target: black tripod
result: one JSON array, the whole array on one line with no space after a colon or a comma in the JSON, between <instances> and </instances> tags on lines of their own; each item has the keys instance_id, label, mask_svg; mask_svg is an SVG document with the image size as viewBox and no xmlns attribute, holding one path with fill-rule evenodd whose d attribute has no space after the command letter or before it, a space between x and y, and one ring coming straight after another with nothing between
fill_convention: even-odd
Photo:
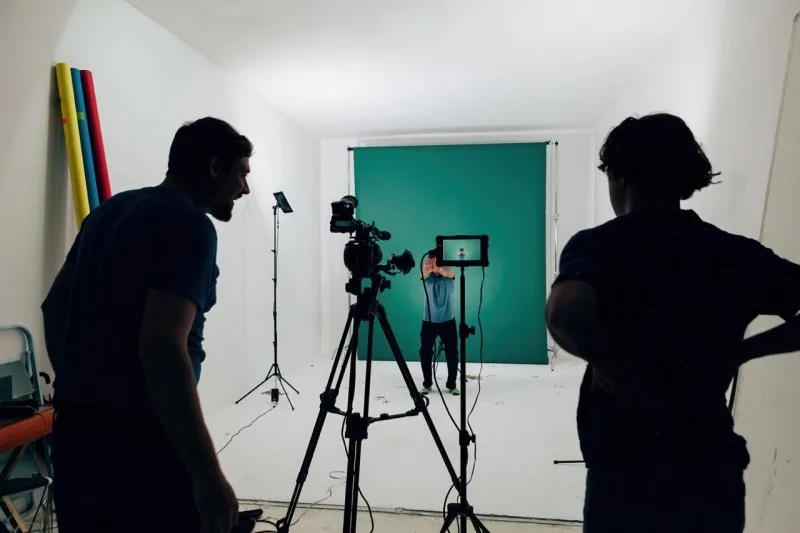
<instances>
[{"instance_id":1,"label":"black tripod","mask_svg":"<svg viewBox=\"0 0 800 533\"><path fill-rule=\"evenodd\" d=\"M305 454L286 516L277 522L277 533L288 533L292 520L327 414L331 413L344 416L346 424L345 437L349 440L344 510L343 533L355 533L358 503L361 450L362 441L368 437L368 427L375 422L414 416L421 413L425 420L454 485L460 486L457 475L427 409L427 401L417 389L387 318L385 310L378 300L379 293L390 287L390 282L378 272L370 276L371 287L361 289L361 279L354 277L347 284L348 292L357 295L357 301L351 306L329 378L325 389L320 396L321 401L319 413ZM404 413L391 415L383 414L377 417L369 417L369 406L374 324L375 317L379 322L414 404L414 408ZM368 321L368 330L363 415L352 411L356 384L356 353L360 326L363 321ZM459 490L461 504L451 510L441 532L445 533L456 515L462 515L464 526L468 515L478 533L489 532L474 514L466 499L466 494ZM335 404L348 362L350 366L348 401L346 411L339 410ZM350 330L351 338L337 379L337 369Z\"/></svg>"},{"instance_id":2,"label":"black tripod","mask_svg":"<svg viewBox=\"0 0 800 533\"><path fill-rule=\"evenodd\" d=\"M279 228L278 215L279 209L285 213L294 212L282 192L273 193L277 202L273 209L273 236L274 246L272 250L273 254L273 318L273 338L274 358L272 363L265 378L248 392L235 402L237 405L248 396L267 382L274 377L276 381L276 386L270 390L271 398L272 402L278 402L280 394L279 390L277 386L279 384L290 405L291 409L294 410L293 404L289 398L284 385L284 381L296 394L300 394L282 375L278 362L277 310L277 269L278 247L278 232Z\"/></svg>"}]
</instances>

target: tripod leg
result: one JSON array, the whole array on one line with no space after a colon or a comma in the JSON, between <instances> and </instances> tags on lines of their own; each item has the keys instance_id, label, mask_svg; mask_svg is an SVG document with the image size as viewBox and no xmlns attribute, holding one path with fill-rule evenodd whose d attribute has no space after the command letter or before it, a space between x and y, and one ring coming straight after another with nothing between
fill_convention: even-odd
<instances>
[{"instance_id":1,"label":"tripod leg","mask_svg":"<svg viewBox=\"0 0 800 533\"><path fill-rule=\"evenodd\" d=\"M292 410L294 410L294 407L288 394L284 386L283 381L279 376L278 378L278 383L280 384L281 388L283 391L284 395L289 403ZM288 385L291 387L291 384Z\"/></svg>"},{"instance_id":2,"label":"tripod leg","mask_svg":"<svg viewBox=\"0 0 800 533\"><path fill-rule=\"evenodd\" d=\"M268 376L240 398L234 403L237 404L237 405L252 393L266 383L270 378L269 373Z\"/></svg>"},{"instance_id":3,"label":"tripod leg","mask_svg":"<svg viewBox=\"0 0 800 533\"><path fill-rule=\"evenodd\" d=\"M358 341L358 330L361 320L355 317L355 304L350 310L328 381L325 389L320 396L321 401L320 408L300 470L294 490L288 506L286 516L277 521L277 532L282 533L287 533L289 529L295 511L319 440L326 417L329 412L340 412L336 409L335 404L344 373L350 360L355 358L355 351ZM352 337L346 353L344 347L351 324L353 328ZM336 378L338 366L344 352L344 358L335 387L333 385ZM352 408L350 403L348 410Z\"/></svg>"},{"instance_id":4,"label":"tripod leg","mask_svg":"<svg viewBox=\"0 0 800 533\"><path fill-rule=\"evenodd\" d=\"M379 306L375 314L379 321L404 381L417 407L425 420L453 483L458 487L458 475L455 470L453 465L448 456L440 436L427 409L424 398L417 390L412 377L390 325L386 317L385 311L382 306Z\"/></svg>"},{"instance_id":5,"label":"tripod leg","mask_svg":"<svg viewBox=\"0 0 800 533\"><path fill-rule=\"evenodd\" d=\"M282 384L284 383L290 387L295 393L299 395L299 391L287 380L283 377L279 369L276 375L277 375L278 379ZM285 388L284 391L285 393Z\"/></svg>"},{"instance_id":6,"label":"tripod leg","mask_svg":"<svg viewBox=\"0 0 800 533\"><path fill-rule=\"evenodd\" d=\"M279 375L279 371L277 372L277 368L274 363L269 369L267 374L265 378L259 383L235 402L237 405L248 396L267 382L268 380L274 376Z\"/></svg>"},{"instance_id":7,"label":"tripod leg","mask_svg":"<svg viewBox=\"0 0 800 533\"><path fill-rule=\"evenodd\" d=\"M459 520L459 533L466 533L467 518L471 519L478 533L488 533L488 531L478 520L467 501L465 485L459 477L446 451L428 411L422 395L417 391L412 377L382 306L379 306L375 313L381 325L404 380L418 408L426 422L459 497L458 503L449 505L447 515L440 533L445 533L455 520ZM482 529L477 529L476 520Z\"/></svg>"},{"instance_id":8,"label":"tripod leg","mask_svg":"<svg viewBox=\"0 0 800 533\"><path fill-rule=\"evenodd\" d=\"M440 533L446 533L448 532L450 527L454 521L457 516L457 514L449 512L448 511L448 515L446 517L442 527L440 531Z\"/></svg>"},{"instance_id":9,"label":"tripod leg","mask_svg":"<svg viewBox=\"0 0 800 533\"><path fill-rule=\"evenodd\" d=\"M489 531L486 527L480 520L478 517L471 513L469 517L472 523L474 529L476 533L489 533Z\"/></svg>"},{"instance_id":10,"label":"tripod leg","mask_svg":"<svg viewBox=\"0 0 800 533\"><path fill-rule=\"evenodd\" d=\"M349 441L343 524L343 532L350 533L356 533L358 508L361 449L362 442L367 436L367 430L369 423L369 411L370 383L374 329L374 319L371 315L367 317L368 325L365 383L363 416L352 412L352 408L356 383L356 373L357 357L352 357L348 398L348 417L346 423L346 437Z\"/></svg>"}]
</instances>

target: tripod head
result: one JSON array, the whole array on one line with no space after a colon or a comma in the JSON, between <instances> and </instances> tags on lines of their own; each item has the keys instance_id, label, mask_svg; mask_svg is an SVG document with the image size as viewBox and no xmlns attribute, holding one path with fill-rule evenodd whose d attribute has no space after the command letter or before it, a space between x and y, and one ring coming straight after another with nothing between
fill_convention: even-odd
<instances>
[{"instance_id":1,"label":"tripod head","mask_svg":"<svg viewBox=\"0 0 800 533\"><path fill-rule=\"evenodd\" d=\"M377 299L381 292L391 288L391 281L387 279L384 275L379 272L374 272L369 278L363 278L352 276L345 286L345 291L358 297L365 296L370 298ZM369 286L363 286L362 279L369 279L371 282Z\"/></svg>"}]
</instances>

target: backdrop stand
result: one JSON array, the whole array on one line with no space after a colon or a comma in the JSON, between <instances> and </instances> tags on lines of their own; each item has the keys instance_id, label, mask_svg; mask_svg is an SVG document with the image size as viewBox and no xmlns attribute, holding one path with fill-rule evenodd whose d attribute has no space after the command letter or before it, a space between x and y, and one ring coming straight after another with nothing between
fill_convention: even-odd
<instances>
[{"instance_id":1,"label":"backdrop stand","mask_svg":"<svg viewBox=\"0 0 800 533\"><path fill-rule=\"evenodd\" d=\"M248 392L234 403L238 404L253 392L269 381L271 378L275 378L275 386L270 391L271 399L273 403L277 403L280 396L279 384L290 405L291 409L294 410L293 404L288 396L284 383L290 387L296 394L299 394L298 390L289 383L282 375L278 362L277 310L277 269L278 247L278 231L279 227L278 218L279 209L285 213L292 213L293 211L284 194L280 191L273 194L276 200L276 205L273 206L273 236L274 246L272 250L273 255L273 349L274 358L265 378Z\"/></svg>"}]
</instances>

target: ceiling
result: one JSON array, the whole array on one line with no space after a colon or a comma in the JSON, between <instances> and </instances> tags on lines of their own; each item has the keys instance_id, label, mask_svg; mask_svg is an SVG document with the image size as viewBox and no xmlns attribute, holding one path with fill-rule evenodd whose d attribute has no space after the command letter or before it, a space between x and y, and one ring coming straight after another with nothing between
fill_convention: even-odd
<instances>
[{"instance_id":1,"label":"ceiling","mask_svg":"<svg viewBox=\"0 0 800 533\"><path fill-rule=\"evenodd\" d=\"M283 112L321 136L525 129L587 128L606 109L623 88L669 41L668 37L699 0L128 0L131 4L251 88Z\"/></svg>"}]
</instances>

